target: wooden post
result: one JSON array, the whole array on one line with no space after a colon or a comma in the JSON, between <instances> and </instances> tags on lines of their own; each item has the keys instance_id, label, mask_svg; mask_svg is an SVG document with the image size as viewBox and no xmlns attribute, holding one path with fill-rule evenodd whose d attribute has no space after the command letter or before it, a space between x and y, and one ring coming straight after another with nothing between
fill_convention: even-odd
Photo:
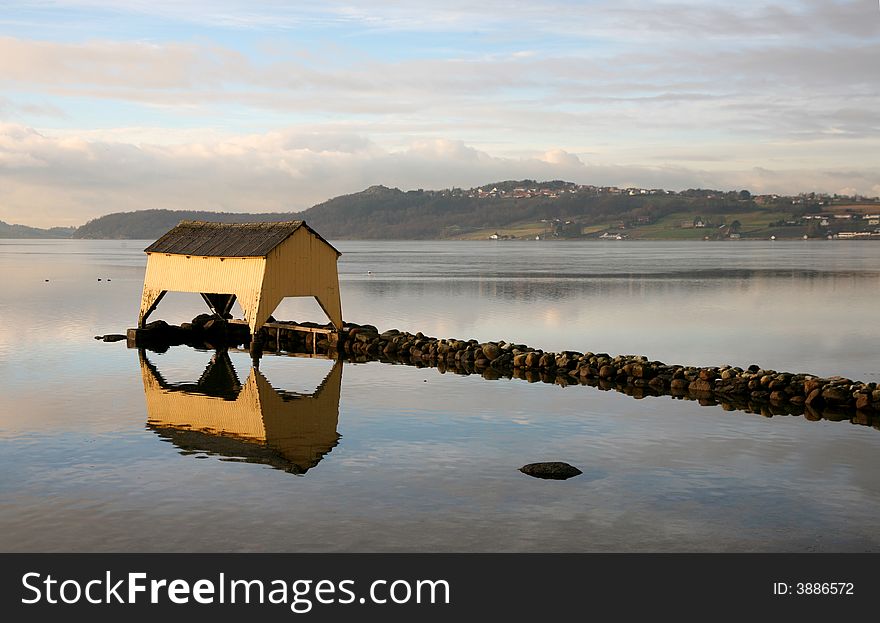
<instances>
[{"instance_id":1,"label":"wooden post","mask_svg":"<svg viewBox=\"0 0 880 623\"><path fill-rule=\"evenodd\" d=\"M149 315L154 311L159 303L168 291L166 290L157 290L148 288L145 284L142 299L141 310L139 316L138 328L143 328Z\"/></svg>"}]
</instances>

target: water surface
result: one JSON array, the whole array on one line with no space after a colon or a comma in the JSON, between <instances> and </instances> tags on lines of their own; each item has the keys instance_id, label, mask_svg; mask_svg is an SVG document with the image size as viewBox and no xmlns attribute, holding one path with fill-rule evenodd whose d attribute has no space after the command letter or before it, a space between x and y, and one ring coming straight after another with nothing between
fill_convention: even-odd
<instances>
[{"instance_id":1,"label":"water surface","mask_svg":"<svg viewBox=\"0 0 880 623\"><path fill-rule=\"evenodd\" d=\"M144 270L143 241L0 241L0 494L0 550L20 551L877 551L880 540L873 526L880 509L880 431L868 426L793 417L766 418L664 397L638 400L613 392L448 374L408 367L266 356L257 372L246 353L229 353L228 360L183 346L146 356L119 343L96 342L93 335L122 332L136 321ZM880 245L867 242L686 243L406 242L341 242L340 273L345 319L444 337L512 340L541 348L636 354L675 363L750 365L879 381L880 334L876 322ZM580 467L584 475L562 482L532 479L516 470L524 463L559 459ZM154 315L178 323L204 311L198 295L169 294ZM285 301L276 318L323 320L317 303ZM260 406L236 412L232 406L252 384ZM166 409L180 399L186 408Z\"/></svg>"}]
</instances>

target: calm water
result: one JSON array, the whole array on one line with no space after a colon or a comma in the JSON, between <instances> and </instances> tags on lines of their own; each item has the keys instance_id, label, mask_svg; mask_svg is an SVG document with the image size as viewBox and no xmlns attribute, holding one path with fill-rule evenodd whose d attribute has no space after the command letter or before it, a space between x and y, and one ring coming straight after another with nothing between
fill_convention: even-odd
<instances>
[{"instance_id":1,"label":"calm water","mask_svg":"<svg viewBox=\"0 0 880 623\"><path fill-rule=\"evenodd\" d=\"M97 343L93 335L123 332L136 321L145 262L142 241L0 241L0 551L879 551L876 517L880 516L880 430L847 422L809 421L802 417L762 417L665 397L638 400L613 392L448 374L429 369L266 356L258 373L244 352L225 357L184 347L142 357L122 343ZM636 353L669 362L714 365L728 363L880 381L880 244L857 242L714 243L338 242L345 319L444 337L512 340L541 348ZM580 467L584 475L562 482L533 479L517 471L521 464L560 459ZM153 316L180 323L203 311L198 295L170 294ZM276 318L323 320L316 303L285 301Z\"/></svg>"}]
</instances>

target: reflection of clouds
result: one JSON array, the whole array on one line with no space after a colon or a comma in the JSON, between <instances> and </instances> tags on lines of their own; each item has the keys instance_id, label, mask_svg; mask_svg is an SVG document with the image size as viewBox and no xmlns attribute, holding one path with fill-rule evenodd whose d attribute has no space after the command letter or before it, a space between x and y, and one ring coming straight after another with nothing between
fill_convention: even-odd
<instances>
[{"instance_id":1,"label":"reflection of clouds","mask_svg":"<svg viewBox=\"0 0 880 623\"><path fill-rule=\"evenodd\" d=\"M762 418L756 415L724 412L720 407L707 409L695 403L664 400L633 401L616 393L583 388L575 392L552 386L479 381L480 404L487 405L485 424L468 414L470 394L449 400L441 437L453 436L472 452L457 452L465 463L478 453L483 461L482 479L492 478L498 498L516 507L518 517L544 517L562 533L580 535L563 546L552 538L532 541L514 518L501 522L518 535L524 547L544 545L590 549L598 542L611 549L690 549L800 547L815 535L835 531L828 543L870 542L872 533L852 525L838 533L840 509L850 508L865 518L879 509L877 483L863 483L879 439L875 431L839 425L835 428L794 417ZM605 477L585 485L574 480L564 499L528 484L516 483L519 489L503 479L495 462L510 463L511 451L523 462L548 456L565 458L587 472L601 471ZM438 380L439 390L433 378L419 398L422 406L407 411L406 434L423 440L418 459L433 468L443 463L446 443L436 442L426 428L420 437L410 429L430 425L435 416L428 405L471 379ZM394 378L381 378L386 366L355 366L347 381L379 387L391 382L406 388L419 371L394 366ZM399 396L376 390L366 397L370 414L380 422L382 413L391 413ZM502 512L501 508L478 497L471 489L462 488L457 494L475 514ZM473 533L495 542L487 533L492 520L471 516ZM412 449L397 449L376 454L405 464ZM751 526L746 536L729 528L744 521ZM776 530L781 521L791 529L783 534ZM663 527L645 531L655 521ZM630 531L637 528L641 531L635 539ZM566 517L578 524L567 526Z\"/></svg>"},{"instance_id":2,"label":"reflection of clouds","mask_svg":"<svg viewBox=\"0 0 880 623\"><path fill-rule=\"evenodd\" d=\"M375 282L363 287L354 283L343 284L346 317L358 321L363 318L382 329L391 327L446 337L476 338L482 340L506 339L550 350L571 349L642 354L666 361L706 365L759 363L773 368L828 374L841 374L860 378L875 367L874 351L880 349L880 336L873 328L873 299L879 279L855 273L826 274L797 277L760 274L750 278L683 279L623 278L502 281L450 279L383 281L381 297L375 297Z\"/></svg>"},{"instance_id":3,"label":"reflection of clouds","mask_svg":"<svg viewBox=\"0 0 880 623\"><path fill-rule=\"evenodd\" d=\"M11 350L12 343L11 326L10 321L5 312L4 307L1 303L0 306L0 363Z\"/></svg>"},{"instance_id":4,"label":"reflection of clouds","mask_svg":"<svg viewBox=\"0 0 880 623\"><path fill-rule=\"evenodd\" d=\"M554 307L544 307L541 311L539 316L545 326L556 328L560 328L564 320L563 315L559 309Z\"/></svg>"}]
</instances>

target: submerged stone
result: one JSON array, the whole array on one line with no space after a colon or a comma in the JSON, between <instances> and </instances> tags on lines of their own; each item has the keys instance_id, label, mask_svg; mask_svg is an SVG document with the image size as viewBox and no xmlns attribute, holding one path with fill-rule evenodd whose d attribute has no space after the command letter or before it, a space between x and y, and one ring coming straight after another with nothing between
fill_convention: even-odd
<instances>
[{"instance_id":1,"label":"submerged stone","mask_svg":"<svg viewBox=\"0 0 880 623\"><path fill-rule=\"evenodd\" d=\"M524 465L519 471L535 478L563 480L582 474L583 472L577 468L569 464L562 462L542 462Z\"/></svg>"}]
</instances>

